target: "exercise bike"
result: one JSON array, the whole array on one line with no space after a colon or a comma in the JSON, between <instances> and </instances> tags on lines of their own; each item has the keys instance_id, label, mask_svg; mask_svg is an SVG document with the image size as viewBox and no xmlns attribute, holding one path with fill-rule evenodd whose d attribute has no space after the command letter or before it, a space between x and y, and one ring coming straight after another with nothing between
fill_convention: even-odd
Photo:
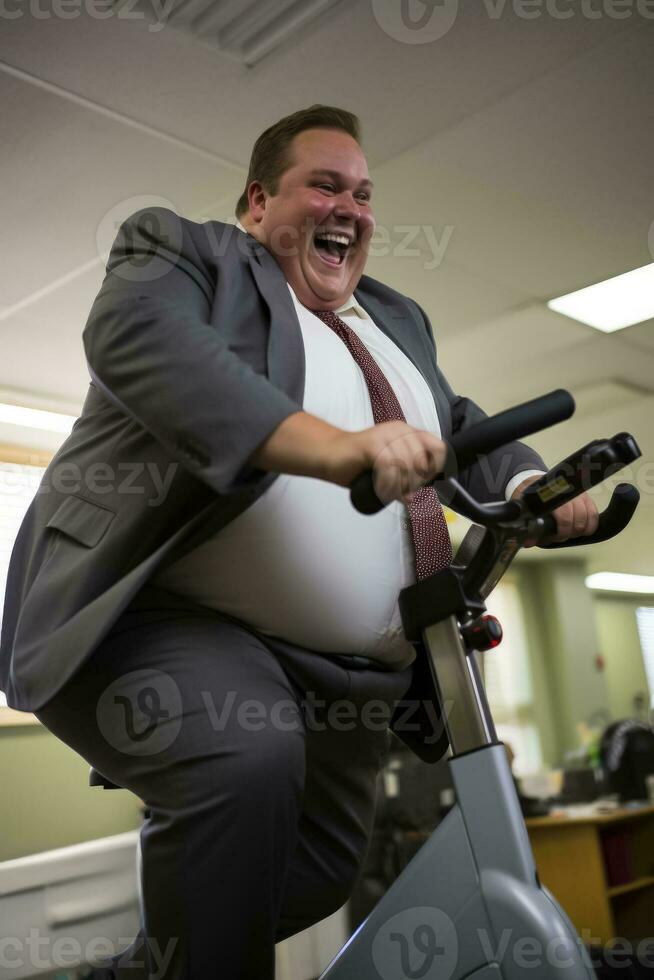
<instances>
[{"instance_id":1,"label":"exercise bike","mask_svg":"<svg viewBox=\"0 0 654 980\"><path fill-rule=\"evenodd\" d=\"M445 473L433 481L444 503L473 522L449 567L401 591L399 601L405 635L427 662L433 688L424 692L439 708L450 753L449 764L458 801L322 974L320 980L555 980L590 980L595 976L588 953L563 909L539 879L504 746L497 738L475 654L498 644L502 629L494 618L486 615L484 601L527 541L550 549L592 544L616 536L629 522L639 501L639 491L628 483L617 486L593 536L547 544L557 529L552 511L642 455L633 437L626 433L589 443L529 486L519 500L482 504L475 501L453 475L490 451L571 417L575 403L568 392L559 390L489 418L451 439ZM385 506L375 494L371 470L358 477L351 487L351 502L362 513L374 514Z\"/></svg>"}]
</instances>

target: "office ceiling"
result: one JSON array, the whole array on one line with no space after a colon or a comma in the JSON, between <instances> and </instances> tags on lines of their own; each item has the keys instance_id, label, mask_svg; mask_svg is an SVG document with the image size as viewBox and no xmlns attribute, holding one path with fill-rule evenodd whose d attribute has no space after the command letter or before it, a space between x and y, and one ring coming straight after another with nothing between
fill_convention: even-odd
<instances>
[{"instance_id":1,"label":"office ceiling","mask_svg":"<svg viewBox=\"0 0 654 980\"><path fill-rule=\"evenodd\" d=\"M569 387L578 401L575 419L529 441L552 463L587 441L628 429L639 439L644 458L625 475L641 484L642 506L629 531L587 554L590 569L654 573L654 320L607 336L546 310L546 299L654 261L653 133L654 20L644 16L647 4L618 5L596 0L584 6L487 1L434 6L443 36L424 42L390 13L400 5L382 0L340 0L250 69L217 49L124 5L101 19L92 0L55 8L34 4L0 27L0 94L3 116L0 344L0 400L78 413L88 381L80 334L103 275L103 259L120 220L141 206L157 201L195 220L232 219L234 203L243 186L252 141L264 127L290 111L317 101L348 107L360 116L375 189L376 218L388 235L387 254L372 256L366 271L419 301L431 318L442 366L454 387L492 412L557 387ZM60 438L0 425L0 441L53 449ZM430 9L411 0L413 14Z\"/></svg>"}]
</instances>

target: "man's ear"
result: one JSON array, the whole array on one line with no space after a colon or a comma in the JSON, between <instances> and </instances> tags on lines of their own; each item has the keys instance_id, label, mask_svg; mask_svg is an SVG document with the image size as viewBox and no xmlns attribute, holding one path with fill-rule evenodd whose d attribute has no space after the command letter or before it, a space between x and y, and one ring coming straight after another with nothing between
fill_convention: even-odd
<instances>
[{"instance_id":1,"label":"man's ear","mask_svg":"<svg viewBox=\"0 0 654 980\"><path fill-rule=\"evenodd\" d=\"M253 220L257 223L261 221L264 215L267 197L267 195L262 185L259 181L252 181L248 187L248 196L249 212Z\"/></svg>"}]
</instances>

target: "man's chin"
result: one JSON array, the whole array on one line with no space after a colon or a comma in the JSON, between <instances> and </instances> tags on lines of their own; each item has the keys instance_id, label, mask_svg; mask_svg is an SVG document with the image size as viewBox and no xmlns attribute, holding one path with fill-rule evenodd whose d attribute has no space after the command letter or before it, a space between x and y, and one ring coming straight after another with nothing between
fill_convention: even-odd
<instances>
[{"instance_id":1,"label":"man's chin","mask_svg":"<svg viewBox=\"0 0 654 980\"><path fill-rule=\"evenodd\" d=\"M291 282L291 286L302 303L310 309L322 307L326 304L330 304L332 308L340 305L348 299L352 291L349 280L338 282L330 281L323 278L314 276L297 285Z\"/></svg>"},{"instance_id":2,"label":"man's chin","mask_svg":"<svg viewBox=\"0 0 654 980\"><path fill-rule=\"evenodd\" d=\"M332 268L328 266L316 268L313 262L304 271L306 284L318 299L324 302L328 302L334 305L340 305L348 299L352 293L361 274L357 277L353 276L353 267L346 256L343 263L348 263L346 267L340 266Z\"/></svg>"}]
</instances>

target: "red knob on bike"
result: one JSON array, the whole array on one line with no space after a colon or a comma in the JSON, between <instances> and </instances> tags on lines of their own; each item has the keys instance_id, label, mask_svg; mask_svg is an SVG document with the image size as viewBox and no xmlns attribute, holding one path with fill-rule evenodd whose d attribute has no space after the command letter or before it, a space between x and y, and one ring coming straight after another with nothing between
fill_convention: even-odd
<instances>
[{"instance_id":1,"label":"red knob on bike","mask_svg":"<svg viewBox=\"0 0 654 980\"><path fill-rule=\"evenodd\" d=\"M498 646L502 639L503 633L501 625L497 618L491 615L485 615L462 627L461 632L464 640L468 648L480 651L488 650Z\"/></svg>"}]
</instances>

